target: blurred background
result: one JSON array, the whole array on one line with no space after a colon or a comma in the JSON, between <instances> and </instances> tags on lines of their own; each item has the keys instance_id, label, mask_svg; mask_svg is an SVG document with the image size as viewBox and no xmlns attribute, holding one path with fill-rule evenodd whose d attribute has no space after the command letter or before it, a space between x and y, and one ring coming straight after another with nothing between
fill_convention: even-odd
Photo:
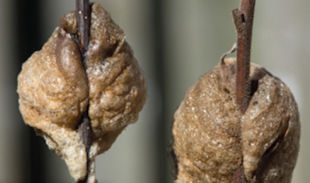
<instances>
[{"instance_id":1,"label":"blurred background","mask_svg":"<svg viewBox=\"0 0 310 183\"><path fill-rule=\"evenodd\" d=\"M182 99L187 88L191 86L198 77L209 70L218 63L220 55L230 49L235 40L235 32L231 16L231 10L239 6L240 0L227 0L223 1L205 0L103 0L99 2L109 11L113 18L124 30L145 75L148 87L148 99L137 123L128 127L119 137L110 150L97 158L96 163L97 177L100 183L173 183L167 150L171 141L171 129L173 121L173 115ZM48 149L41 137L37 137L32 129L25 125L18 110L16 88L17 84L16 79L22 64L34 51L39 50L58 24L61 16L75 8L75 0L34 0L30 1L20 0L0 0L0 53L1 57L0 68L0 183L73 183L64 162ZM310 181L310 147L309 143L310 135L309 111L310 105L310 100L308 96L310 89L309 81L310 75L310 22L310 0L258 0L256 7L252 48L252 61L266 67L270 72L279 77L291 88L299 105L302 126L301 147L298 162L294 174L293 183L305 183Z\"/></svg>"}]
</instances>

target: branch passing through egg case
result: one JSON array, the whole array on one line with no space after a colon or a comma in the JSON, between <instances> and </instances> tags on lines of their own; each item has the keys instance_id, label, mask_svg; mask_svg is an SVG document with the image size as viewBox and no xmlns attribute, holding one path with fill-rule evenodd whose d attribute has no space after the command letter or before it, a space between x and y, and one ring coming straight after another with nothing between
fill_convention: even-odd
<instances>
[{"instance_id":1,"label":"branch passing through egg case","mask_svg":"<svg viewBox=\"0 0 310 183\"><path fill-rule=\"evenodd\" d=\"M294 98L290 90L282 81L271 74L259 65L251 64L250 68L251 98L249 105L244 113L239 109L236 100L236 91L234 86L236 85L236 58L226 59L211 70L199 78L192 87L187 90L184 100L181 103L174 116L175 121L173 127L174 149L178 164L177 183L201 182L206 183L232 183L234 174L241 167L243 167L245 176L248 182L253 183L290 183L292 175L296 162L299 148L300 126L298 109Z\"/></svg>"},{"instance_id":2,"label":"branch passing through egg case","mask_svg":"<svg viewBox=\"0 0 310 183\"><path fill-rule=\"evenodd\" d=\"M92 136L92 142L89 154L92 161L94 161L95 156L108 150L117 137L127 125L136 121L146 99L146 88L143 76L136 60L123 32L113 21L109 15L100 4L94 3L91 8L90 40L85 59L85 66L83 66L81 53L76 41L77 29L77 23L76 12L67 13L62 19L61 26L56 28L51 36L40 51L35 52L24 64L18 78L19 107L26 124L36 129L39 135L44 137L49 147L65 160L71 174L76 181L83 179L87 172L87 155L80 135L77 129L81 118L85 112L88 112L91 124Z\"/></svg>"}]
</instances>

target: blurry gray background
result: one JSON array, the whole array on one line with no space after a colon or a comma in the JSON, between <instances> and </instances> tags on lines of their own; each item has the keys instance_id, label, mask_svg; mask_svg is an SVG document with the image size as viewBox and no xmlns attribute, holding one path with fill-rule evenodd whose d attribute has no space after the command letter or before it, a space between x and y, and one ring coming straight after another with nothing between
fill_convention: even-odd
<instances>
[{"instance_id":1,"label":"blurry gray background","mask_svg":"<svg viewBox=\"0 0 310 183\"><path fill-rule=\"evenodd\" d=\"M99 0L111 14L113 18L124 30L145 75L148 87L148 99L137 123L128 127L120 136L110 150L96 159L97 177L100 183L167 183L172 181L168 160L167 148L171 140L171 129L174 112L183 98L187 88L191 86L198 77L216 65L222 53L230 49L235 39L235 32L231 16L231 10L239 6L239 0L135 0ZM0 183L26 183L30 182L53 183L73 183L63 162L53 152L49 151L42 138L36 137L33 130L24 125L18 110L16 88L16 78L23 62L36 50L40 49L58 24L60 17L67 12L75 8L75 0L34 0L30 1L20 0L0 0L0 53L1 57L0 68ZM307 95L310 91L310 60L310 0L257 0L252 48L252 62L258 63L266 67L270 72L279 77L291 88L299 105L302 127L301 149L293 180L294 183L305 183L310 181L310 148L309 144L310 134L310 111L310 100Z\"/></svg>"}]
</instances>

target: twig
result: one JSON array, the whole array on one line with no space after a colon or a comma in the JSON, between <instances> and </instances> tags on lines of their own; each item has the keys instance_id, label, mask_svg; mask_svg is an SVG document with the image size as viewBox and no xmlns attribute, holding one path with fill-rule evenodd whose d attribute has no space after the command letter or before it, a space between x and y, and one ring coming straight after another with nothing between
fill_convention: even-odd
<instances>
[{"instance_id":1,"label":"twig","mask_svg":"<svg viewBox=\"0 0 310 183\"><path fill-rule=\"evenodd\" d=\"M250 64L251 42L253 23L255 3L255 0L242 0L240 9L233 10L233 17L237 32L237 80L236 93L237 103L241 111L245 112L248 106L250 97L250 89L249 78Z\"/></svg>"},{"instance_id":2,"label":"twig","mask_svg":"<svg viewBox=\"0 0 310 183\"><path fill-rule=\"evenodd\" d=\"M255 4L255 0L242 0L240 9L233 10L233 17L236 28L237 34L237 67L236 90L236 98L238 106L242 113L246 112L250 99L250 83L249 79L251 55L251 44L253 24ZM241 165L234 174L233 177L232 183L247 183L244 173L243 166Z\"/></svg>"},{"instance_id":3,"label":"twig","mask_svg":"<svg viewBox=\"0 0 310 183\"><path fill-rule=\"evenodd\" d=\"M76 7L77 17L78 27L80 46L81 47L83 52L85 52L87 49L89 41L90 35L90 7L89 0L76 0Z\"/></svg>"},{"instance_id":4,"label":"twig","mask_svg":"<svg viewBox=\"0 0 310 183\"><path fill-rule=\"evenodd\" d=\"M90 7L89 0L76 0L76 7L77 17L78 29L79 45L83 59L83 63L85 64L85 54L87 50L89 42L90 36L90 14L91 12ZM88 114L88 107L85 113L84 113L78 130L81 136L86 149L87 159L87 173L84 179L79 181L78 183L87 183L89 177L90 171L90 163L89 152L92 142L92 133L90 121Z\"/></svg>"},{"instance_id":5,"label":"twig","mask_svg":"<svg viewBox=\"0 0 310 183\"><path fill-rule=\"evenodd\" d=\"M90 120L87 112L85 112L82 117L81 122L79 126L78 131L80 135L82 138L83 144L85 145L87 157L87 173L84 179L79 181L78 183L87 183L88 177L89 179L90 169L90 163L89 152L92 142L92 134ZM88 111L88 109L86 110Z\"/></svg>"}]
</instances>

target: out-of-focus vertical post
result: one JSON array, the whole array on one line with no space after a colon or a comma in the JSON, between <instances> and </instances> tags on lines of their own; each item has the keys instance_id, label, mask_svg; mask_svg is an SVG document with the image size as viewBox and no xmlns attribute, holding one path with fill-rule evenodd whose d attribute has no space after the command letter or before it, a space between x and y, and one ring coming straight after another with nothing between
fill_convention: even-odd
<instances>
[{"instance_id":1,"label":"out-of-focus vertical post","mask_svg":"<svg viewBox=\"0 0 310 183\"><path fill-rule=\"evenodd\" d=\"M40 10L42 1L38 0L28 1L24 1L14 0L15 7L14 12L15 21L14 19L16 33L15 48L16 62L10 65L14 68L15 76L12 81L16 82L17 75L20 71L21 65L34 51L39 50L42 44L41 35L41 12ZM25 182L33 183L34 182L46 182L46 174L44 167L45 162L44 157L44 151L46 151L45 143L42 138L38 138L35 133L33 129L30 128L23 124L23 121L15 121L22 126L19 133L24 134L21 136L28 136L30 139L21 139L21 143L17 143L16 146L20 146L22 159L21 166L26 167L23 169L27 172L24 179ZM16 100L16 115L20 115L18 109L18 105ZM17 83L14 84L17 86Z\"/></svg>"}]
</instances>

